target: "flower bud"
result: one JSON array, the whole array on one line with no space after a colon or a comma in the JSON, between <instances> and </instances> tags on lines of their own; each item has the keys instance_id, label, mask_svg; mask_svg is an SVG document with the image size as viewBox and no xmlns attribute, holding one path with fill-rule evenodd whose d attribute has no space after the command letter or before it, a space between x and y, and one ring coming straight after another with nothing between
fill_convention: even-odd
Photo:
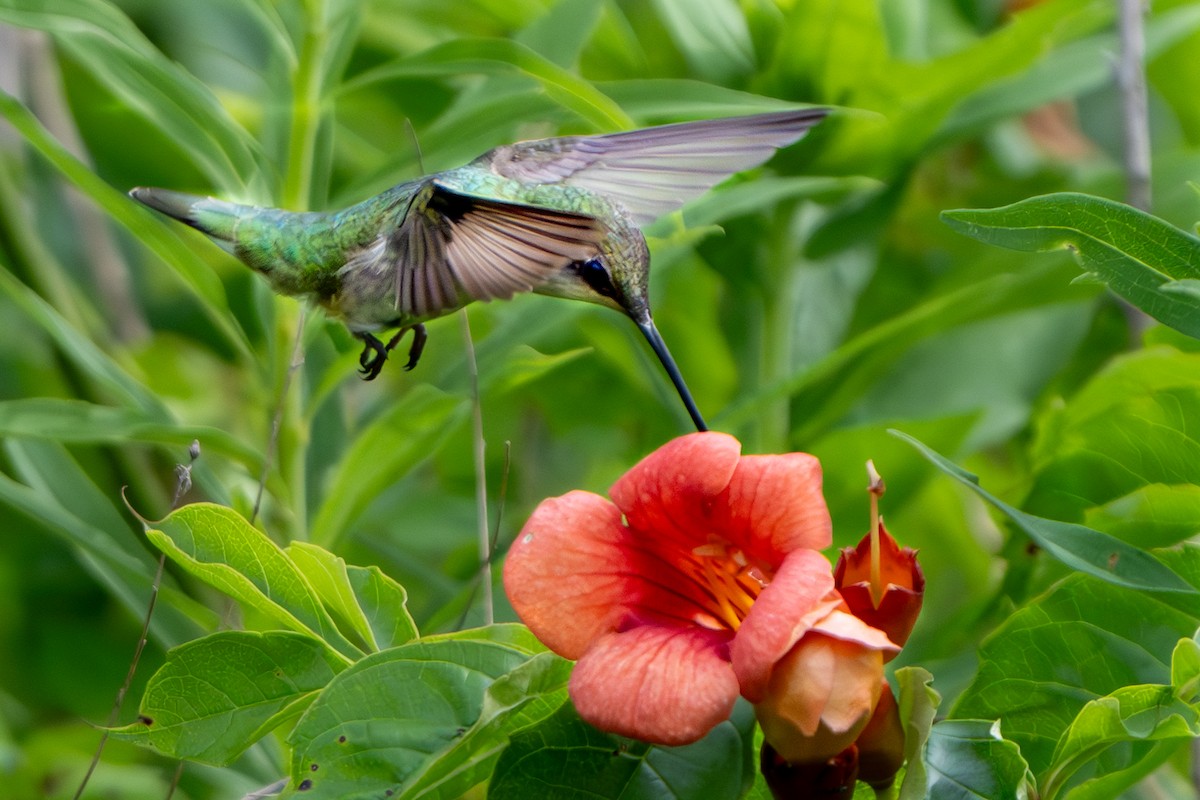
<instances>
[{"instance_id":1,"label":"flower bud","mask_svg":"<svg viewBox=\"0 0 1200 800\"><path fill-rule=\"evenodd\" d=\"M871 570L871 536L865 536L856 548L844 548L835 567L835 584L852 613L867 624L884 631L893 643L903 646L912 631L922 606L925 580L916 558L917 552L911 548L901 548L887 532L881 520L879 527L879 567L878 584L873 593ZM894 653L888 655L886 660L890 660Z\"/></svg>"},{"instance_id":2,"label":"flower bud","mask_svg":"<svg viewBox=\"0 0 1200 800\"><path fill-rule=\"evenodd\" d=\"M885 683L878 703L870 719L856 741L859 752L859 778L878 790L890 785L904 761L905 734L894 695L889 685Z\"/></svg>"},{"instance_id":3,"label":"flower bud","mask_svg":"<svg viewBox=\"0 0 1200 800\"><path fill-rule=\"evenodd\" d=\"M853 797L858 770L858 751L853 745L831 758L801 763L788 762L781 758L768 743L764 741L760 754L760 769L774 798L778 800L849 800Z\"/></svg>"}]
</instances>

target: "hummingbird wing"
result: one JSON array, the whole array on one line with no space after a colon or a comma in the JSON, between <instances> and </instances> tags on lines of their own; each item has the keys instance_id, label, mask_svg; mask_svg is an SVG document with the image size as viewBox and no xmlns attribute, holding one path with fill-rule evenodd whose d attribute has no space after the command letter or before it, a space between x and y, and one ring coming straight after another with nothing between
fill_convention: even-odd
<instances>
[{"instance_id":1,"label":"hummingbird wing","mask_svg":"<svg viewBox=\"0 0 1200 800\"><path fill-rule=\"evenodd\" d=\"M694 199L731 174L762 164L778 149L796 141L828 114L828 109L816 108L674 124L603 135L552 138L523 142L494 149L475 161L502 176L528 183L573 185L608 197L624 207L640 227Z\"/></svg>"},{"instance_id":2,"label":"hummingbird wing","mask_svg":"<svg viewBox=\"0 0 1200 800\"><path fill-rule=\"evenodd\" d=\"M402 222L349 259L340 273L357 273L369 279L391 278L395 309L403 315L425 319L459 308L465 300L507 299L517 292L533 290L572 262L588 260L596 255L605 230L595 218L579 214L489 199L456 192L431 180L415 192Z\"/></svg>"}]
</instances>

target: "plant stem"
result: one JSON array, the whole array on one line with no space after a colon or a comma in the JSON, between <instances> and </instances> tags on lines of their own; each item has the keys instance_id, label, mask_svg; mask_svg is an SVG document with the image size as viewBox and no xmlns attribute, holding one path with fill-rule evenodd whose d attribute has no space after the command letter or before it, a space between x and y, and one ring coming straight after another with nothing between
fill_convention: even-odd
<instances>
[{"instance_id":1,"label":"plant stem","mask_svg":"<svg viewBox=\"0 0 1200 800\"><path fill-rule=\"evenodd\" d=\"M472 399L473 431L473 452L475 472L476 503L481 582L483 598L484 624L490 625L494 622L493 589L491 570L492 556L491 552L492 544L488 528L487 496L485 450L486 446L484 438L477 366L467 310L460 311L460 317L465 346L466 361L470 379L470 388Z\"/></svg>"},{"instance_id":2,"label":"plant stem","mask_svg":"<svg viewBox=\"0 0 1200 800\"><path fill-rule=\"evenodd\" d=\"M1120 56L1116 65L1116 77L1122 105L1122 117L1125 136L1125 168L1127 183L1126 193L1129 204L1148 212L1151 204L1151 157L1146 83L1144 68L1145 48L1143 24L1143 0L1118 0L1119 16Z\"/></svg>"},{"instance_id":3,"label":"plant stem","mask_svg":"<svg viewBox=\"0 0 1200 800\"><path fill-rule=\"evenodd\" d=\"M288 144L288 159L283 197L285 207L295 210L308 210L313 202L311 197L317 137L322 117L323 67L327 42L325 31L325 3L321 0L309 0L304 4L307 17L304 36L293 74L292 116Z\"/></svg>"}]
</instances>

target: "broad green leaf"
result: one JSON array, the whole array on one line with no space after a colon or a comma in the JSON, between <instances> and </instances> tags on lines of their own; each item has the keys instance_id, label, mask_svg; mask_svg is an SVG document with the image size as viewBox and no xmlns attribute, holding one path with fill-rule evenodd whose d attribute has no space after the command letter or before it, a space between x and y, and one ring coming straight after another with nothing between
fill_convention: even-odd
<instances>
[{"instance_id":1,"label":"broad green leaf","mask_svg":"<svg viewBox=\"0 0 1200 800\"><path fill-rule=\"evenodd\" d=\"M889 431L916 448L935 466L967 487L1000 511L1035 542L1067 566L1120 586L1158 592L1196 593L1197 589L1149 553L1108 535L1077 524L1034 516L1008 505L982 488L975 477L916 440L898 431Z\"/></svg>"},{"instance_id":2,"label":"broad green leaf","mask_svg":"<svg viewBox=\"0 0 1200 800\"><path fill-rule=\"evenodd\" d=\"M955 719L939 722L933 726L925 750L925 763L928 774L928 797L938 800L1022 800L1028 796L1033 780L1019 747L1002 737L999 723L976 720Z\"/></svg>"},{"instance_id":3,"label":"broad green leaf","mask_svg":"<svg viewBox=\"0 0 1200 800\"><path fill-rule=\"evenodd\" d=\"M153 213L110 186L66 150L23 105L5 92L0 91L0 114L56 169L90 199L154 251L177 273L186 286L200 298L203 310L227 340L248 363L253 360L252 352L245 334L231 313L222 285L210 268L172 233L161 220L147 225ZM16 280L5 271L2 277L5 285ZM16 292L6 287L10 295Z\"/></svg>"},{"instance_id":4,"label":"broad green leaf","mask_svg":"<svg viewBox=\"0 0 1200 800\"><path fill-rule=\"evenodd\" d=\"M551 653L544 653L531 659L495 681L487 690L481 715L474 725L452 746L429 761L413 776L402 794L403 798L439 798L451 800L461 797L473 786L485 780L491 775L497 761L509 743L509 737L518 731L541 722L552 714L567 701L567 684L574 664Z\"/></svg>"},{"instance_id":5,"label":"broad green leaf","mask_svg":"<svg viewBox=\"0 0 1200 800\"><path fill-rule=\"evenodd\" d=\"M1157 218L1117 202L1081 194L1063 193L1027 199L1009 206L988 210L960 210L943 212L942 218L954 229L985 242L1013 249L1037 252L1065 248L1075 251L1085 272L1095 275L1117 294L1157 320L1195 338L1200 338L1200 298L1189 292L1167 289L1175 281L1200 278L1200 239Z\"/></svg>"},{"instance_id":6,"label":"broad green leaf","mask_svg":"<svg viewBox=\"0 0 1200 800\"><path fill-rule=\"evenodd\" d=\"M905 742L905 773L899 789L898 800L926 800L929 780L925 760L925 750L941 698L932 687L933 676L924 669L913 667L904 667L895 672L897 704L904 728Z\"/></svg>"},{"instance_id":7,"label":"broad green leaf","mask_svg":"<svg viewBox=\"0 0 1200 800\"><path fill-rule=\"evenodd\" d=\"M427 385L419 385L408 392L382 415L361 430L335 469L321 509L312 526L312 541L329 548L346 534L348 528L382 490L396 481L436 450L448 434L463 417L467 405L460 399L443 394Z\"/></svg>"},{"instance_id":8,"label":"broad green leaf","mask_svg":"<svg viewBox=\"0 0 1200 800\"><path fill-rule=\"evenodd\" d=\"M1156 766L1154 757L1162 748L1146 746L1168 740L1189 741L1200 736L1200 715L1195 708L1178 699L1170 685L1139 685L1124 687L1106 696L1087 703L1065 732L1054 755L1053 766L1042 783L1042 796L1048 800L1059 796L1082 776L1085 782L1069 792L1069 796L1076 799L1113 797L1142 777L1144 770L1138 768L1140 761L1149 760ZM1114 780L1118 774L1124 777L1124 787ZM1096 792L1101 786L1106 795Z\"/></svg>"},{"instance_id":9,"label":"broad green leaf","mask_svg":"<svg viewBox=\"0 0 1200 800\"><path fill-rule=\"evenodd\" d=\"M406 608L407 597L404 588L387 576L377 567L363 567L347 564L343 559L316 545L295 541L288 545L285 552L318 593L326 606L351 628L370 653L402 644L418 637L417 628Z\"/></svg>"},{"instance_id":10,"label":"broad green leaf","mask_svg":"<svg viewBox=\"0 0 1200 800\"><path fill-rule=\"evenodd\" d=\"M400 796L408 781L440 753L452 747L484 714L488 687L527 660L526 654L491 642L451 641L415 642L368 656L340 674L308 709L288 738L292 751L289 786L284 797L358 799Z\"/></svg>"},{"instance_id":11,"label":"broad green leaf","mask_svg":"<svg viewBox=\"0 0 1200 800\"><path fill-rule=\"evenodd\" d=\"M197 503L178 509L159 522L146 522L148 538L188 572L288 629L319 638L336 650L349 662L362 653L342 636L314 589L283 550L231 509L207 503Z\"/></svg>"},{"instance_id":12,"label":"broad green leaf","mask_svg":"<svg viewBox=\"0 0 1200 800\"><path fill-rule=\"evenodd\" d=\"M1002 718L1004 736L1017 742L1037 775L1051 768L1059 741L1085 705L1129 686L1167 683L1171 678L1170 659L1181 638L1192 636L1200 619L1200 604L1192 596L1131 591L1088 576L1074 575L1057 584L1051 591L1014 613L986 639L980 649L978 673L952 709L952 717ZM1185 546L1174 564L1176 570L1200 584L1200 552Z\"/></svg>"},{"instance_id":13,"label":"broad green leaf","mask_svg":"<svg viewBox=\"0 0 1200 800\"><path fill-rule=\"evenodd\" d=\"M377 67L362 74L344 84L343 91L355 91L377 82L403 77L458 75L471 70L487 74L498 72L517 72L537 81L551 98L601 130L633 128L633 123L617 104L586 81L515 41L496 39L459 39L442 44L399 61Z\"/></svg>"},{"instance_id":14,"label":"broad green leaf","mask_svg":"<svg viewBox=\"0 0 1200 800\"><path fill-rule=\"evenodd\" d=\"M572 705L566 704L545 721L515 735L496 767L488 792L490 800L536 800L540 798L618 798L622 800L702 797L714 800L739 798L751 786L757 766L752 748L756 726L751 705L738 702L731 719L720 724L698 743L679 747L654 746L601 732L581 720Z\"/></svg>"},{"instance_id":15,"label":"broad green leaf","mask_svg":"<svg viewBox=\"0 0 1200 800\"><path fill-rule=\"evenodd\" d=\"M1196 484L1200 482L1200 444L1192 422L1200 411L1200 355L1158 346L1119 356L1108 363L1066 402L1044 416L1032 449L1035 475L1025 506L1032 513L1073 521L1095 518L1114 529L1110 532L1143 546L1174 543L1200 529L1200 514L1191 514Z\"/></svg>"},{"instance_id":16,"label":"broad green leaf","mask_svg":"<svg viewBox=\"0 0 1200 800\"><path fill-rule=\"evenodd\" d=\"M423 641L430 642L446 640L464 640L495 643L520 651L531 656L549 652L546 648L525 625L517 623L499 623L483 627L472 628L424 637Z\"/></svg>"},{"instance_id":17,"label":"broad green leaf","mask_svg":"<svg viewBox=\"0 0 1200 800\"><path fill-rule=\"evenodd\" d=\"M1169 485L1155 483L1146 485L1107 503L1087 509L1083 520L1088 527L1105 532L1127 542L1149 548L1166 547L1188 540L1200 532L1200 487L1193 484Z\"/></svg>"},{"instance_id":18,"label":"broad green leaf","mask_svg":"<svg viewBox=\"0 0 1200 800\"><path fill-rule=\"evenodd\" d=\"M264 632L220 631L169 651L166 663L151 678L140 705L138 721L109 732L113 737L149 746L173 758L191 760L225 766L263 736L299 714L346 665L321 642L303 634L280 631Z\"/></svg>"},{"instance_id":19,"label":"broad green leaf","mask_svg":"<svg viewBox=\"0 0 1200 800\"><path fill-rule=\"evenodd\" d=\"M46 31L129 108L136 110L145 120L179 145L225 193L239 193L246 179L265 173L263 161L252 138L230 118L206 87L160 53L116 6L100 0L0 0L0 22Z\"/></svg>"}]
</instances>

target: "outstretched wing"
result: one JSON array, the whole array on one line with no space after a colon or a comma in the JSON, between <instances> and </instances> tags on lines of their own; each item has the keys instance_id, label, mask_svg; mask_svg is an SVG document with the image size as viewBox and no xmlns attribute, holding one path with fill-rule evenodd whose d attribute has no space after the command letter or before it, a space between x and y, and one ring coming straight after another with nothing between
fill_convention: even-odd
<instances>
[{"instance_id":1,"label":"outstretched wing","mask_svg":"<svg viewBox=\"0 0 1200 800\"><path fill-rule=\"evenodd\" d=\"M461 306L465 300L507 299L515 293L534 289L567 265L596 256L604 232L600 222L589 216L461 194L430 180L414 194L402 223L348 260L341 274L356 273L367 280L343 282L343 286L356 284L380 286L386 280L398 314L427 319Z\"/></svg>"},{"instance_id":2,"label":"outstretched wing","mask_svg":"<svg viewBox=\"0 0 1200 800\"><path fill-rule=\"evenodd\" d=\"M828 109L818 108L673 124L605 135L541 139L496 148L475 161L476 165L488 166L499 175L527 183L558 183L581 187L610 197L629 211L638 226L645 224L699 196L728 175L762 164L779 148L796 141L828 114Z\"/></svg>"}]
</instances>

